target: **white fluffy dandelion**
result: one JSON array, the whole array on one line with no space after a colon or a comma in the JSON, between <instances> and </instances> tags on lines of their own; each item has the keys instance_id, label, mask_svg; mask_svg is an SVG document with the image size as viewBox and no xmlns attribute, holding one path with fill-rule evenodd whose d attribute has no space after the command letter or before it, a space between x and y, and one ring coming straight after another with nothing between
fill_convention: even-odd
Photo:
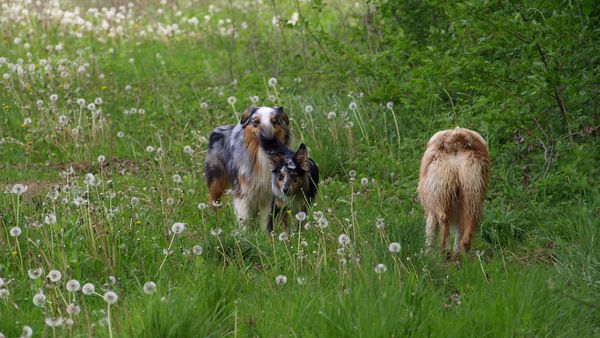
<instances>
[{"instance_id":1,"label":"white fluffy dandelion","mask_svg":"<svg viewBox=\"0 0 600 338\"><path fill-rule=\"evenodd\" d=\"M394 103L391 101L387 102L386 105L387 109L392 110L394 106Z\"/></svg>"},{"instance_id":2,"label":"white fluffy dandelion","mask_svg":"<svg viewBox=\"0 0 600 338\"><path fill-rule=\"evenodd\" d=\"M66 310L68 314L72 315L76 315L80 313L81 309L79 305L73 303L69 303L71 304L68 304Z\"/></svg>"},{"instance_id":3,"label":"white fluffy dandelion","mask_svg":"<svg viewBox=\"0 0 600 338\"><path fill-rule=\"evenodd\" d=\"M50 282L54 282L55 283L61 280L62 275L60 271L54 269L50 271L49 272L47 276L47 277Z\"/></svg>"},{"instance_id":4,"label":"white fluffy dandelion","mask_svg":"<svg viewBox=\"0 0 600 338\"><path fill-rule=\"evenodd\" d=\"M45 319L45 324L50 327L59 327L63 325L64 324L64 320L62 318L58 317L54 318L55 317L49 317Z\"/></svg>"},{"instance_id":5,"label":"white fluffy dandelion","mask_svg":"<svg viewBox=\"0 0 600 338\"><path fill-rule=\"evenodd\" d=\"M276 284L281 285L286 284L287 282L287 277L283 275L278 275L275 279Z\"/></svg>"},{"instance_id":6,"label":"white fluffy dandelion","mask_svg":"<svg viewBox=\"0 0 600 338\"><path fill-rule=\"evenodd\" d=\"M178 174L174 174L172 177L173 182L176 183L182 183L182 177Z\"/></svg>"},{"instance_id":7,"label":"white fluffy dandelion","mask_svg":"<svg viewBox=\"0 0 600 338\"><path fill-rule=\"evenodd\" d=\"M400 252L401 248L401 246L400 244L396 242L393 242L389 244L388 249L391 253L396 253Z\"/></svg>"},{"instance_id":8,"label":"white fluffy dandelion","mask_svg":"<svg viewBox=\"0 0 600 338\"><path fill-rule=\"evenodd\" d=\"M10 295L10 293L8 289L6 289L2 288L1 290L0 288L0 299L8 299L8 298Z\"/></svg>"},{"instance_id":9,"label":"white fluffy dandelion","mask_svg":"<svg viewBox=\"0 0 600 338\"><path fill-rule=\"evenodd\" d=\"M302 222L306 220L307 216L305 212L303 211L299 211L295 216L296 220L300 222Z\"/></svg>"},{"instance_id":10,"label":"white fluffy dandelion","mask_svg":"<svg viewBox=\"0 0 600 338\"><path fill-rule=\"evenodd\" d=\"M45 216L44 221L45 223L49 225L55 224L57 221L57 220L56 216L52 213L49 213Z\"/></svg>"},{"instance_id":11,"label":"white fluffy dandelion","mask_svg":"<svg viewBox=\"0 0 600 338\"><path fill-rule=\"evenodd\" d=\"M369 179L367 178L362 178L360 182L362 186L364 186L368 185L369 181Z\"/></svg>"},{"instance_id":12,"label":"white fluffy dandelion","mask_svg":"<svg viewBox=\"0 0 600 338\"><path fill-rule=\"evenodd\" d=\"M22 333L21 338L29 338L33 336L33 330L30 326L26 325L24 325Z\"/></svg>"},{"instance_id":13,"label":"white fluffy dandelion","mask_svg":"<svg viewBox=\"0 0 600 338\"><path fill-rule=\"evenodd\" d=\"M70 292L76 292L80 290L80 283L78 280L72 279L73 280L69 280L66 284L66 289Z\"/></svg>"},{"instance_id":14,"label":"white fluffy dandelion","mask_svg":"<svg viewBox=\"0 0 600 338\"><path fill-rule=\"evenodd\" d=\"M351 243L351 239L350 239L349 235L345 234L341 234L340 236L339 234L338 241L339 243L344 246L349 245Z\"/></svg>"},{"instance_id":15,"label":"white fluffy dandelion","mask_svg":"<svg viewBox=\"0 0 600 338\"><path fill-rule=\"evenodd\" d=\"M84 178L84 183L87 185L94 185L96 181L96 180L95 176L91 173L87 173Z\"/></svg>"},{"instance_id":16,"label":"white fluffy dandelion","mask_svg":"<svg viewBox=\"0 0 600 338\"><path fill-rule=\"evenodd\" d=\"M311 105L307 105L304 107L304 111L309 114L313 112L314 110L313 106Z\"/></svg>"},{"instance_id":17,"label":"white fluffy dandelion","mask_svg":"<svg viewBox=\"0 0 600 338\"><path fill-rule=\"evenodd\" d=\"M384 219L382 217L378 217L377 216L375 225L378 230L382 230L386 225Z\"/></svg>"},{"instance_id":18,"label":"white fluffy dandelion","mask_svg":"<svg viewBox=\"0 0 600 338\"><path fill-rule=\"evenodd\" d=\"M11 193L15 194L19 196L26 192L27 190L27 186L23 186L25 185L18 183L12 186Z\"/></svg>"},{"instance_id":19,"label":"white fluffy dandelion","mask_svg":"<svg viewBox=\"0 0 600 338\"><path fill-rule=\"evenodd\" d=\"M349 105L349 109L351 110L355 110L357 109L357 105L356 102L351 102Z\"/></svg>"},{"instance_id":20,"label":"white fluffy dandelion","mask_svg":"<svg viewBox=\"0 0 600 338\"><path fill-rule=\"evenodd\" d=\"M19 227L14 227L10 229L10 235L13 237L19 237L22 232L21 228Z\"/></svg>"},{"instance_id":21,"label":"white fluffy dandelion","mask_svg":"<svg viewBox=\"0 0 600 338\"><path fill-rule=\"evenodd\" d=\"M101 162L101 164L105 162L106 161L106 157L103 155L99 155L97 159L100 164Z\"/></svg>"},{"instance_id":22,"label":"white fluffy dandelion","mask_svg":"<svg viewBox=\"0 0 600 338\"><path fill-rule=\"evenodd\" d=\"M329 222L328 221L325 217L322 217L318 219L317 223L318 227L323 229L328 227L329 226Z\"/></svg>"},{"instance_id":23,"label":"white fluffy dandelion","mask_svg":"<svg viewBox=\"0 0 600 338\"><path fill-rule=\"evenodd\" d=\"M195 255L200 256L198 255L202 255L203 251L203 247L200 245L196 245L192 247L192 251Z\"/></svg>"},{"instance_id":24,"label":"white fluffy dandelion","mask_svg":"<svg viewBox=\"0 0 600 338\"><path fill-rule=\"evenodd\" d=\"M207 204L205 203L199 203L197 206L199 210L203 210L207 208Z\"/></svg>"},{"instance_id":25,"label":"white fluffy dandelion","mask_svg":"<svg viewBox=\"0 0 600 338\"><path fill-rule=\"evenodd\" d=\"M111 291L109 291L104 294L103 298L106 303L110 305L114 305L118 300L118 296L115 292Z\"/></svg>"},{"instance_id":26,"label":"white fluffy dandelion","mask_svg":"<svg viewBox=\"0 0 600 338\"><path fill-rule=\"evenodd\" d=\"M172 225L171 230L173 234L181 234L185 229L185 223L177 222Z\"/></svg>"},{"instance_id":27,"label":"white fluffy dandelion","mask_svg":"<svg viewBox=\"0 0 600 338\"><path fill-rule=\"evenodd\" d=\"M187 155L192 155L193 153L194 152L192 147L188 145L185 145L183 149L184 153L189 154Z\"/></svg>"},{"instance_id":28,"label":"white fluffy dandelion","mask_svg":"<svg viewBox=\"0 0 600 338\"><path fill-rule=\"evenodd\" d=\"M143 289L144 293L149 294L156 292L156 287L157 289L156 283L152 281L148 281L143 285Z\"/></svg>"},{"instance_id":29,"label":"white fluffy dandelion","mask_svg":"<svg viewBox=\"0 0 600 338\"><path fill-rule=\"evenodd\" d=\"M227 100L228 104L232 105L236 105L235 104L237 101L236 97L232 96L229 96Z\"/></svg>"},{"instance_id":30,"label":"white fluffy dandelion","mask_svg":"<svg viewBox=\"0 0 600 338\"><path fill-rule=\"evenodd\" d=\"M46 300L46 296L41 292L35 295L32 300L34 305L39 307L43 305L44 304Z\"/></svg>"},{"instance_id":31,"label":"white fluffy dandelion","mask_svg":"<svg viewBox=\"0 0 600 338\"><path fill-rule=\"evenodd\" d=\"M37 268L33 269L29 269L28 271L28 275L30 279L34 280L40 278L43 274L43 269L41 268Z\"/></svg>"},{"instance_id":32,"label":"white fluffy dandelion","mask_svg":"<svg viewBox=\"0 0 600 338\"><path fill-rule=\"evenodd\" d=\"M270 87L274 87L276 86L278 82L277 78L273 77L272 77L268 79L268 86Z\"/></svg>"},{"instance_id":33,"label":"white fluffy dandelion","mask_svg":"<svg viewBox=\"0 0 600 338\"><path fill-rule=\"evenodd\" d=\"M380 263L375 266L375 269L374 269L377 274L381 274L387 271L387 268L384 264Z\"/></svg>"},{"instance_id":34,"label":"white fluffy dandelion","mask_svg":"<svg viewBox=\"0 0 600 338\"><path fill-rule=\"evenodd\" d=\"M331 111L327 114L327 118L330 120L332 120L336 118L337 116L336 112L335 111Z\"/></svg>"},{"instance_id":35,"label":"white fluffy dandelion","mask_svg":"<svg viewBox=\"0 0 600 338\"><path fill-rule=\"evenodd\" d=\"M95 293L95 286L91 283L87 283L83 285L82 289L82 293L86 295L91 295Z\"/></svg>"},{"instance_id":36,"label":"white fluffy dandelion","mask_svg":"<svg viewBox=\"0 0 600 338\"><path fill-rule=\"evenodd\" d=\"M289 237L287 232L284 232L280 233L278 237L279 241L284 241L288 240Z\"/></svg>"}]
</instances>

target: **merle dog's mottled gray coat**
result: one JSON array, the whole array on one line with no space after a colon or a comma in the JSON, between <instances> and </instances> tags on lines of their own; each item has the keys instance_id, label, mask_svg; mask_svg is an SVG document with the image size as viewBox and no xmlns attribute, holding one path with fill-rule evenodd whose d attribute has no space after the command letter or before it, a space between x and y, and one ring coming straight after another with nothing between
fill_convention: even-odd
<instances>
[{"instance_id":1,"label":"merle dog's mottled gray coat","mask_svg":"<svg viewBox=\"0 0 600 338\"><path fill-rule=\"evenodd\" d=\"M245 112L239 124L221 126L214 129L209 138L209 145L205 163L205 175L209 189L212 207L219 204L220 198L227 188L232 188L232 193L234 210L239 220L243 221L262 213L265 220L268 214L271 198L271 178L272 164L268 156L259 146L259 138L274 139L288 145L290 141L289 122L283 108L259 107L261 108L252 108Z\"/></svg>"}]
</instances>

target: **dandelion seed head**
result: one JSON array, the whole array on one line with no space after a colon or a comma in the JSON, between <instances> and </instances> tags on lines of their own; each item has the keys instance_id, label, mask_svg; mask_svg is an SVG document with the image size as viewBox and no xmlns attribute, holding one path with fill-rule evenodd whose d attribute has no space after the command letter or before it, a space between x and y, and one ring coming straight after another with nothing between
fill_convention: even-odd
<instances>
[{"instance_id":1,"label":"dandelion seed head","mask_svg":"<svg viewBox=\"0 0 600 338\"><path fill-rule=\"evenodd\" d=\"M11 193L15 194L19 196L26 192L28 188L28 187L23 185L23 184L18 183L12 186Z\"/></svg>"},{"instance_id":2,"label":"dandelion seed head","mask_svg":"<svg viewBox=\"0 0 600 338\"><path fill-rule=\"evenodd\" d=\"M152 281L149 281L144 284L143 289L144 293L149 294L156 292L156 287L157 289L156 283Z\"/></svg>"},{"instance_id":3,"label":"dandelion seed head","mask_svg":"<svg viewBox=\"0 0 600 338\"><path fill-rule=\"evenodd\" d=\"M64 324L64 320L62 318L58 317L47 317L49 318L45 318L45 324L50 327L59 327L63 325Z\"/></svg>"},{"instance_id":4,"label":"dandelion seed head","mask_svg":"<svg viewBox=\"0 0 600 338\"><path fill-rule=\"evenodd\" d=\"M189 146L184 146L183 150L185 154L192 155L194 151L193 151L192 147L188 145Z\"/></svg>"},{"instance_id":5,"label":"dandelion seed head","mask_svg":"<svg viewBox=\"0 0 600 338\"><path fill-rule=\"evenodd\" d=\"M60 271L53 269L54 270L50 270L47 276L48 280L55 283L61 280L62 274Z\"/></svg>"},{"instance_id":6,"label":"dandelion seed head","mask_svg":"<svg viewBox=\"0 0 600 338\"><path fill-rule=\"evenodd\" d=\"M26 325L24 325L22 333L21 338L29 338L33 336L33 330L30 326Z\"/></svg>"},{"instance_id":7,"label":"dandelion seed head","mask_svg":"<svg viewBox=\"0 0 600 338\"><path fill-rule=\"evenodd\" d=\"M41 268L37 268L33 269L29 269L28 271L28 275L30 279L34 280L41 277L43 274L43 269Z\"/></svg>"},{"instance_id":8,"label":"dandelion seed head","mask_svg":"<svg viewBox=\"0 0 600 338\"><path fill-rule=\"evenodd\" d=\"M338 238L338 242L342 245L345 246L350 244L351 243L351 239L350 239L349 235L345 234L340 234Z\"/></svg>"},{"instance_id":9,"label":"dandelion seed head","mask_svg":"<svg viewBox=\"0 0 600 338\"><path fill-rule=\"evenodd\" d=\"M203 251L203 247L200 245L196 245L192 247L192 251L194 255L198 255L196 256L202 255Z\"/></svg>"},{"instance_id":10,"label":"dandelion seed head","mask_svg":"<svg viewBox=\"0 0 600 338\"><path fill-rule=\"evenodd\" d=\"M387 267L384 264L380 263L375 266L375 269L374 269L377 274L381 274L387 271Z\"/></svg>"},{"instance_id":11,"label":"dandelion seed head","mask_svg":"<svg viewBox=\"0 0 600 338\"><path fill-rule=\"evenodd\" d=\"M171 230L173 234L181 234L185 229L186 224L185 223L177 222L172 225Z\"/></svg>"},{"instance_id":12,"label":"dandelion seed head","mask_svg":"<svg viewBox=\"0 0 600 338\"><path fill-rule=\"evenodd\" d=\"M356 102L351 102L349 105L349 109L351 110L355 110L357 109L357 105Z\"/></svg>"},{"instance_id":13,"label":"dandelion seed head","mask_svg":"<svg viewBox=\"0 0 600 338\"><path fill-rule=\"evenodd\" d=\"M305 285L307 281L307 278L302 276L301 276L297 278L297 283L300 285Z\"/></svg>"},{"instance_id":14,"label":"dandelion seed head","mask_svg":"<svg viewBox=\"0 0 600 338\"><path fill-rule=\"evenodd\" d=\"M118 296L115 292L111 291L109 291L104 294L103 298L106 303L110 305L114 305L118 300Z\"/></svg>"},{"instance_id":15,"label":"dandelion seed head","mask_svg":"<svg viewBox=\"0 0 600 338\"><path fill-rule=\"evenodd\" d=\"M329 225L329 221L324 217L322 217L317 220L317 225L321 228L323 229L328 227Z\"/></svg>"},{"instance_id":16,"label":"dandelion seed head","mask_svg":"<svg viewBox=\"0 0 600 338\"><path fill-rule=\"evenodd\" d=\"M10 234L12 237L16 237L20 236L21 232L22 232L20 227L14 227L10 229Z\"/></svg>"},{"instance_id":17,"label":"dandelion seed head","mask_svg":"<svg viewBox=\"0 0 600 338\"><path fill-rule=\"evenodd\" d=\"M268 86L270 87L274 87L276 86L278 82L277 78L273 77L272 77L268 79Z\"/></svg>"},{"instance_id":18,"label":"dandelion seed head","mask_svg":"<svg viewBox=\"0 0 600 338\"><path fill-rule=\"evenodd\" d=\"M311 113L315 110L314 109L312 105L306 105L304 108L304 110L305 112L310 114Z\"/></svg>"},{"instance_id":19,"label":"dandelion seed head","mask_svg":"<svg viewBox=\"0 0 600 338\"><path fill-rule=\"evenodd\" d=\"M287 232L284 232L280 233L278 237L279 241L284 241L288 240L288 234Z\"/></svg>"},{"instance_id":20,"label":"dandelion seed head","mask_svg":"<svg viewBox=\"0 0 600 338\"><path fill-rule=\"evenodd\" d=\"M71 279L73 280L69 280L66 284L66 289L70 292L76 292L80 290L80 282L77 280Z\"/></svg>"},{"instance_id":21,"label":"dandelion seed head","mask_svg":"<svg viewBox=\"0 0 600 338\"><path fill-rule=\"evenodd\" d=\"M287 277L283 275L278 275L275 279L276 284L281 285L283 285L287 283Z\"/></svg>"},{"instance_id":22,"label":"dandelion seed head","mask_svg":"<svg viewBox=\"0 0 600 338\"><path fill-rule=\"evenodd\" d=\"M57 220L56 216L52 213L49 213L45 216L44 221L47 225L55 224Z\"/></svg>"},{"instance_id":23,"label":"dandelion seed head","mask_svg":"<svg viewBox=\"0 0 600 338\"><path fill-rule=\"evenodd\" d=\"M210 234L213 236L217 236L221 235L222 231L223 230L219 227L217 228L211 228L210 230Z\"/></svg>"},{"instance_id":24,"label":"dandelion seed head","mask_svg":"<svg viewBox=\"0 0 600 338\"><path fill-rule=\"evenodd\" d=\"M400 252L401 248L401 246L400 244L396 242L393 242L389 244L388 249L391 253L396 253Z\"/></svg>"},{"instance_id":25,"label":"dandelion seed head","mask_svg":"<svg viewBox=\"0 0 600 338\"><path fill-rule=\"evenodd\" d=\"M328 113L327 116L328 119L331 120L335 119L337 116L336 112L334 111L332 111Z\"/></svg>"},{"instance_id":26,"label":"dandelion seed head","mask_svg":"<svg viewBox=\"0 0 600 338\"><path fill-rule=\"evenodd\" d=\"M227 100L228 104L233 105L235 105L236 101L237 103L237 98L233 96L229 96Z\"/></svg>"},{"instance_id":27,"label":"dandelion seed head","mask_svg":"<svg viewBox=\"0 0 600 338\"><path fill-rule=\"evenodd\" d=\"M106 157L103 155L99 155L97 161L98 159L98 162L102 164L103 163L106 161Z\"/></svg>"},{"instance_id":28,"label":"dandelion seed head","mask_svg":"<svg viewBox=\"0 0 600 338\"><path fill-rule=\"evenodd\" d=\"M360 182L362 186L364 186L368 185L369 181L369 179L367 178L362 178Z\"/></svg>"},{"instance_id":29,"label":"dandelion seed head","mask_svg":"<svg viewBox=\"0 0 600 338\"><path fill-rule=\"evenodd\" d=\"M173 182L176 183L182 183L182 179L180 175L178 174L174 174L172 177Z\"/></svg>"},{"instance_id":30,"label":"dandelion seed head","mask_svg":"<svg viewBox=\"0 0 600 338\"><path fill-rule=\"evenodd\" d=\"M205 203L199 203L197 206L199 210L203 210L207 208L207 204Z\"/></svg>"},{"instance_id":31,"label":"dandelion seed head","mask_svg":"<svg viewBox=\"0 0 600 338\"><path fill-rule=\"evenodd\" d=\"M357 174L357 171L353 169L348 172L348 176L351 178L355 178Z\"/></svg>"},{"instance_id":32,"label":"dandelion seed head","mask_svg":"<svg viewBox=\"0 0 600 338\"><path fill-rule=\"evenodd\" d=\"M71 303L67 305L67 310L66 308L67 313L71 315L75 315L79 314L81 310L80 306L73 303Z\"/></svg>"},{"instance_id":33,"label":"dandelion seed head","mask_svg":"<svg viewBox=\"0 0 600 338\"><path fill-rule=\"evenodd\" d=\"M391 101L387 102L386 105L387 109L392 110L394 106L394 103Z\"/></svg>"},{"instance_id":34,"label":"dandelion seed head","mask_svg":"<svg viewBox=\"0 0 600 338\"><path fill-rule=\"evenodd\" d=\"M84 177L84 183L89 186L90 185L94 185L96 181L96 180L95 176L91 173L87 173Z\"/></svg>"},{"instance_id":35,"label":"dandelion seed head","mask_svg":"<svg viewBox=\"0 0 600 338\"><path fill-rule=\"evenodd\" d=\"M306 220L307 216L305 212L303 211L299 211L295 216L296 220L300 222L302 222Z\"/></svg>"},{"instance_id":36,"label":"dandelion seed head","mask_svg":"<svg viewBox=\"0 0 600 338\"><path fill-rule=\"evenodd\" d=\"M83 285L82 289L82 293L86 295L90 295L94 294L95 290L95 286L91 283L87 283Z\"/></svg>"},{"instance_id":37,"label":"dandelion seed head","mask_svg":"<svg viewBox=\"0 0 600 338\"><path fill-rule=\"evenodd\" d=\"M46 300L46 296L42 293L40 292L35 295L32 300L34 305L38 307L42 306L45 302Z\"/></svg>"},{"instance_id":38,"label":"dandelion seed head","mask_svg":"<svg viewBox=\"0 0 600 338\"><path fill-rule=\"evenodd\" d=\"M8 289L1 288L0 291L0 299L8 299L8 298L10 295L10 293Z\"/></svg>"},{"instance_id":39,"label":"dandelion seed head","mask_svg":"<svg viewBox=\"0 0 600 338\"><path fill-rule=\"evenodd\" d=\"M375 225L378 230L382 230L386 225L384 219L381 217L377 217L376 219L376 223Z\"/></svg>"}]
</instances>

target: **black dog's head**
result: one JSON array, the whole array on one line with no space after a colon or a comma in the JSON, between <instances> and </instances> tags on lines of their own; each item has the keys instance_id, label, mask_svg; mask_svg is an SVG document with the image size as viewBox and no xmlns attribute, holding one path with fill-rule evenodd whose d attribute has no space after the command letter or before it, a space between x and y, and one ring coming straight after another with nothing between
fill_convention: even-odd
<instances>
[{"instance_id":1,"label":"black dog's head","mask_svg":"<svg viewBox=\"0 0 600 338\"><path fill-rule=\"evenodd\" d=\"M290 151L283 153L270 153L274 168L272 178L272 189L275 195L281 198L298 194L306 187L310 179L309 175L310 163L306 146L302 143L295 153Z\"/></svg>"}]
</instances>

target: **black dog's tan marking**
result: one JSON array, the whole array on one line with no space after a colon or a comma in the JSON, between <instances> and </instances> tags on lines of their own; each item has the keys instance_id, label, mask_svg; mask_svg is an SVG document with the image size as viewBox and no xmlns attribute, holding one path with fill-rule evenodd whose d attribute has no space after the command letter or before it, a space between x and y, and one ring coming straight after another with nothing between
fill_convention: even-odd
<instances>
[{"instance_id":1,"label":"black dog's tan marking","mask_svg":"<svg viewBox=\"0 0 600 338\"><path fill-rule=\"evenodd\" d=\"M242 116L240 122L236 125L228 125L215 128L209 138L208 152L206 157L204 170L209 191L209 195L212 208L216 209L224 192L231 187L233 194L233 206L239 220L245 220L256 215L262 211L267 218L271 195L271 179L272 163L260 145L260 138L288 145L290 140L289 120L283 108L260 107L248 109Z\"/></svg>"},{"instance_id":2,"label":"black dog's tan marking","mask_svg":"<svg viewBox=\"0 0 600 338\"><path fill-rule=\"evenodd\" d=\"M271 211L267 226L267 231L272 233L275 220L281 219L286 229L289 223L290 213L296 213L300 211L306 212L309 204L313 201L316 196L318 188L319 176L318 168L313 160L308 157L308 152L305 145L301 144L295 153L289 149L286 145L279 143L275 140L270 140L263 138L261 140L261 146L269 155L273 164L273 169L271 179L271 185L273 194L273 198L271 204Z\"/></svg>"}]
</instances>

